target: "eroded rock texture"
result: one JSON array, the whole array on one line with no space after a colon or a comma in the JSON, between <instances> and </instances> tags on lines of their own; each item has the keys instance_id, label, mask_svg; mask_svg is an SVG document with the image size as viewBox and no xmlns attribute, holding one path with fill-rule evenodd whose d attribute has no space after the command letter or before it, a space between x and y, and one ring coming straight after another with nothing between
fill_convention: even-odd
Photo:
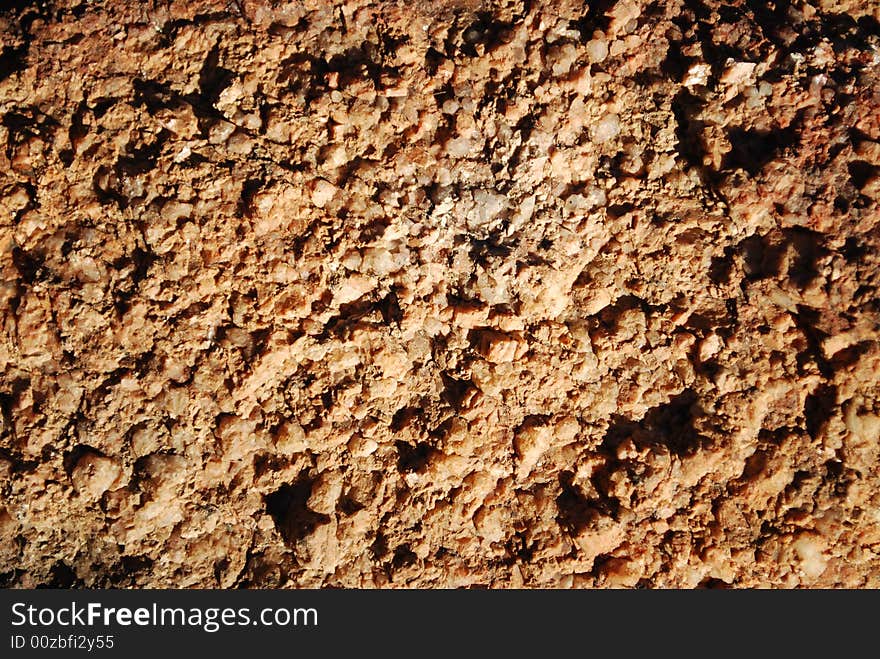
<instances>
[{"instance_id":1,"label":"eroded rock texture","mask_svg":"<svg viewBox=\"0 0 880 659\"><path fill-rule=\"evenodd\" d=\"M880 6L876 0L687 0L326 2L49 0L11 3L1 14L0 120L0 404L0 573L5 586L317 587L482 586L880 586L880 312L880 175Z\"/></svg>"}]
</instances>

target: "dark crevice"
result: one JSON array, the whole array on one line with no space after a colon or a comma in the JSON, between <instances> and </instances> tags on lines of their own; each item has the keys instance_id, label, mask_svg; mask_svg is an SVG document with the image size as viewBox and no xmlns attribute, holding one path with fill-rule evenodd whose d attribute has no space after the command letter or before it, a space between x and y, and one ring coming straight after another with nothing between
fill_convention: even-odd
<instances>
[{"instance_id":1,"label":"dark crevice","mask_svg":"<svg viewBox=\"0 0 880 659\"><path fill-rule=\"evenodd\" d=\"M310 476L308 470L303 470L294 483L283 486L274 492L264 497L266 511L273 519L276 527L281 535L288 544L293 545L313 532L316 527L329 521L330 517L310 510L307 505L315 479Z\"/></svg>"}]
</instances>

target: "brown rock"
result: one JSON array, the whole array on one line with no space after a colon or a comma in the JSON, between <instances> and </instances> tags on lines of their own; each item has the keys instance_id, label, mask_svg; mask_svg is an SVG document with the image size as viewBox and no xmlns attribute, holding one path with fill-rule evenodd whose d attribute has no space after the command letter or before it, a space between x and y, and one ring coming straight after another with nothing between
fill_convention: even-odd
<instances>
[{"instance_id":1,"label":"brown rock","mask_svg":"<svg viewBox=\"0 0 880 659\"><path fill-rule=\"evenodd\" d=\"M838 0L785 5L785 17L716 1L618 0L587 12L583 2L504 3L493 0L345 3L202 0L155 3L47 0L0 9L4 34L0 99L0 570L6 588L53 584L61 561L85 587L879 587L880 530L880 322L877 305L880 282L880 68L876 2Z\"/></svg>"},{"instance_id":2,"label":"brown rock","mask_svg":"<svg viewBox=\"0 0 880 659\"><path fill-rule=\"evenodd\" d=\"M91 452L87 452L79 458L71 473L71 478L75 487L79 494L89 500L98 500L105 492L119 486L122 474L122 469L115 461L108 457Z\"/></svg>"}]
</instances>

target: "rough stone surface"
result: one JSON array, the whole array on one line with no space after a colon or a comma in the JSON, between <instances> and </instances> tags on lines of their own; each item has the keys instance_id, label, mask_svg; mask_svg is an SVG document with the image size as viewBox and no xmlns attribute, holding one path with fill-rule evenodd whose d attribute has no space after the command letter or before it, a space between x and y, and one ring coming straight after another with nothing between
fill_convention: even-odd
<instances>
[{"instance_id":1,"label":"rough stone surface","mask_svg":"<svg viewBox=\"0 0 880 659\"><path fill-rule=\"evenodd\" d=\"M687 0L344 2L46 0L14 3L0 13L0 579L3 586L182 587L511 587L880 586L880 4L875 0L733 1Z\"/></svg>"}]
</instances>

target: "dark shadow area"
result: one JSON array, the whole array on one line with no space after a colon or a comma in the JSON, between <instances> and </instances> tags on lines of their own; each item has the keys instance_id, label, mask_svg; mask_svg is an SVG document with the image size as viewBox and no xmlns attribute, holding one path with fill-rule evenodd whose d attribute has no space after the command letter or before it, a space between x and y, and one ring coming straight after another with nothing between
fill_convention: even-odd
<instances>
[{"instance_id":1,"label":"dark shadow area","mask_svg":"<svg viewBox=\"0 0 880 659\"><path fill-rule=\"evenodd\" d=\"M804 412L805 422L807 431L812 438L816 439L826 426L836 407L837 388L832 385L820 385L814 392L808 395L805 401Z\"/></svg>"},{"instance_id":2,"label":"dark shadow area","mask_svg":"<svg viewBox=\"0 0 880 659\"><path fill-rule=\"evenodd\" d=\"M463 380L454 378L445 371L441 373L441 377L444 387L441 398L454 409L459 410L462 404L474 387L472 380Z\"/></svg>"},{"instance_id":3,"label":"dark shadow area","mask_svg":"<svg viewBox=\"0 0 880 659\"><path fill-rule=\"evenodd\" d=\"M695 168L706 176L705 167L703 162L706 151L702 140L702 133L705 126L704 122L696 118L705 103L683 87L675 96L672 103L672 110L676 120L676 135L678 139L678 149L679 153L688 165Z\"/></svg>"},{"instance_id":4,"label":"dark shadow area","mask_svg":"<svg viewBox=\"0 0 880 659\"><path fill-rule=\"evenodd\" d=\"M574 474L568 470L560 474L559 481L562 490L556 501L558 513L556 518L559 525L574 537L597 521L600 517L613 516L617 513L619 506L616 500L605 497L597 499L588 499L574 483Z\"/></svg>"},{"instance_id":5,"label":"dark shadow area","mask_svg":"<svg viewBox=\"0 0 880 659\"><path fill-rule=\"evenodd\" d=\"M423 442L414 445L404 441L397 441L395 446L398 452L398 456L397 467L399 472L406 473L420 472L424 470L433 455L436 451L430 444Z\"/></svg>"},{"instance_id":6,"label":"dark shadow area","mask_svg":"<svg viewBox=\"0 0 880 659\"><path fill-rule=\"evenodd\" d=\"M855 160L848 163L848 169L851 180L855 188L861 190L867 183L871 177L877 173L880 168L867 162L858 160Z\"/></svg>"},{"instance_id":7,"label":"dark shadow area","mask_svg":"<svg viewBox=\"0 0 880 659\"><path fill-rule=\"evenodd\" d=\"M723 170L743 169L752 176L756 175L766 164L777 158L781 151L795 144L798 137L797 133L791 125L789 128L772 131L736 128L728 131L727 136L733 149L725 156L722 166Z\"/></svg>"},{"instance_id":8,"label":"dark shadow area","mask_svg":"<svg viewBox=\"0 0 880 659\"><path fill-rule=\"evenodd\" d=\"M84 585L83 581L79 578L74 570L63 561L58 560L51 568L48 581L37 586L38 589L71 589L82 588Z\"/></svg>"},{"instance_id":9,"label":"dark shadow area","mask_svg":"<svg viewBox=\"0 0 880 659\"><path fill-rule=\"evenodd\" d=\"M322 514L316 513L308 508L307 504L314 482L314 478L310 477L308 470L303 470L294 483L283 486L273 493L264 497L266 512L272 517L279 532L287 543L291 545L312 533L316 527L329 521L329 516Z\"/></svg>"},{"instance_id":10,"label":"dark shadow area","mask_svg":"<svg viewBox=\"0 0 880 659\"><path fill-rule=\"evenodd\" d=\"M691 455L700 449L706 439L695 427L695 420L701 415L696 392L686 388L683 392L672 398L669 402L650 409L641 421L636 422L622 417L615 417L609 427L602 445L605 450L613 455L617 448L623 441L630 439L639 447L664 446L674 455L683 456Z\"/></svg>"},{"instance_id":11,"label":"dark shadow area","mask_svg":"<svg viewBox=\"0 0 880 659\"><path fill-rule=\"evenodd\" d=\"M217 101L221 92L227 87L234 77L234 72L219 65L220 57L219 44L212 48L205 60L199 74L199 88L202 99L209 104L212 105Z\"/></svg>"}]
</instances>

